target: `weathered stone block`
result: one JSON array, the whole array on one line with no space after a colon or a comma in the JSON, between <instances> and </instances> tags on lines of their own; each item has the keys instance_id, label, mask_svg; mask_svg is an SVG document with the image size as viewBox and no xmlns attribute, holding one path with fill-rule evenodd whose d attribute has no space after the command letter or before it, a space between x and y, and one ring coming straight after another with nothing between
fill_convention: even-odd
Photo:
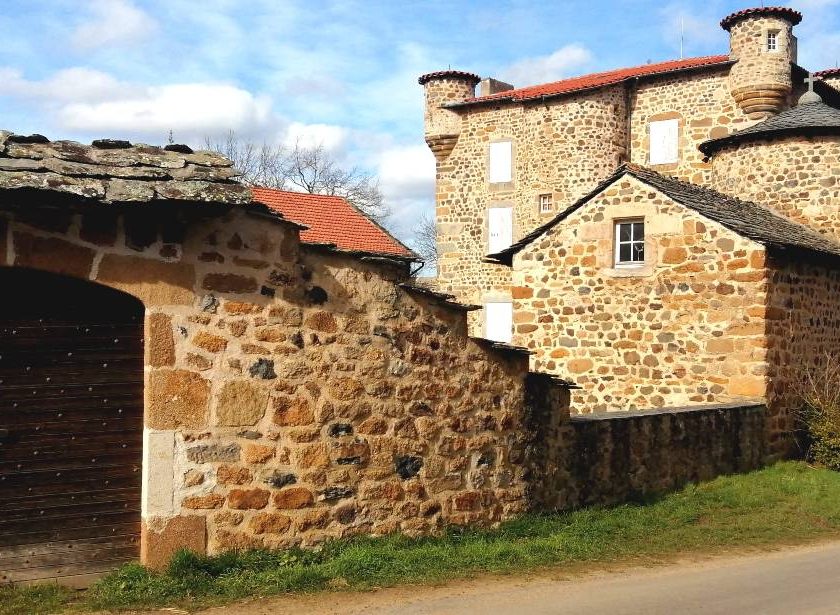
<instances>
[{"instance_id":1,"label":"weathered stone block","mask_svg":"<svg viewBox=\"0 0 840 615\"><path fill-rule=\"evenodd\" d=\"M106 254L100 262L96 277L97 281L128 293L142 300L146 308L163 305L192 305L195 300L194 288L195 284L195 272L192 265L154 260L140 257Z\"/></svg>"},{"instance_id":2,"label":"weathered stone block","mask_svg":"<svg viewBox=\"0 0 840 615\"><path fill-rule=\"evenodd\" d=\"M155 367L162 367L175 365L175 345L172 330L171 318L167 314L154 313L147 316L146 326L147 330L145 347L146 353L146 364Z\"/></svg>"},{"instance_id":3,"label":"weathered stone block","mask_svg":"<svg viewBox=\"0 0 840 615\"><path fill-rule=\"evenodd\" d=\"M28 233L18 232L13 232L13 245L15 256L14 265L21 267L26 267L85 279L89 278L95 253L92 249L76 245L61 239L40 237Z\"/></svg>"},{"instance_id":4,"label":"weathered stone block","mask_svg":"<svg viewBox=\"0 0 840 615\"><path fill-rule=\"evenodd\" d=\"M189 461L196 463L221 462L234 462L239 461L240 455L240 446L234 442L227 444L205 444L193 446L187 449L187 457Z\"/></svg>"},{"instance_id":5,"label":"weathered stone block","mask_svg":"<svg viewBox=\"0 0 840 615\"><path fill-rule=\"evenodd\" d=\"M268 503L270 495L269 491L261 489L232 489L228 495L228 506L233 509L241 510L252 509L262 509L266 507Z\"/></svg>"},{"instance_id":6,"label":"weathered stone block","mask_svg":"<svg viewBox=\"0 0 840 615\"><path fill-rule=\"evenodd\" d=\"M273 499L275 507L279 509L299 509L308 507L313 505L314 499L312 492L305 488L301 487L291 487L274 494Z\"/></svg>"},{"instance_id":7,"label":"weathered stone block","mask_svg":"<svg viewBox=\"0 0 840 615\"><path fill-rule=\"evenodd\" d=\"M202 283L202 287L207 290L224 293L241 294L252 293L257 291L259 285L253 277L244 276L236 274L224 273L212 273L205 276Z\"/></svg>"},{"instance_id":8,"label":"weathered stone block","mask_svg":"<svg viewBox=\"0 0 840 615\"><path fill-rule=\"evenodd\" d=\"M160 570L167 566L172 556L180 549L186 549L203 556L206 552L206 521L204 516L180 516L167 518L145 518L141 525L140 562L151 569Z\"/></svg>"},{"instance_id":9,"label":"weathered stone block","mask_svg":"<svg viewBox=\"0 0 840 615\"><path fill-rule=\"evenodd\" d=\"M249 525L252 531L256 534L263 534L267 533L276 534L282 534L288 531L291 525L291 520L288 516L276 513L259 513L249 521Z\"/></svg>"},{"instance_id":10,"label":"weathered stone block","mask_svg":"<svg viewBox=\"0 0 840 615\"><path fill-rule=\"evenodd\" d=\"M253 426L264 416L268 406L269 392L265 387L247 380L236 380L225 383L216 400L216 424L227 426Z\"/></svg>"},{"instance_id":11,"label":"weathered stone block","mask_svg":"<svg viewBox=\"0 0 840 615\"><path fill-rule=\"evenodd\" d=\"M184 370L156 369L148 373L147 386L148 404L147 408L146 425L154 429L200 428L207 424L206 418L209 395L209 382L196 373Z\"/></svg>"}]
</instances>

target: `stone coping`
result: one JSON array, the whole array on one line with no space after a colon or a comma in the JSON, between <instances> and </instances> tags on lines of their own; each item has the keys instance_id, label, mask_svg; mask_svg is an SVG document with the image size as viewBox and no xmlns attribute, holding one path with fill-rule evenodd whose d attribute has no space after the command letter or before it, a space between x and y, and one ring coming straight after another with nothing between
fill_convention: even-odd
<instances>
[{"instance_id":1,"label":"stone coping","mask_svg":"<svg viewBox=\"0 0 840 615\"><path fill-rule=\"evenodd\" d=\"M584 415L570 415L570 421L577 422L606 421L606 420L640 418L649 416L670 415L677 415L689 413L704 412L723 410L743 410L747 411L766 410L766 404L764 400L748 399L743 401L693 406L673 407L668 407L645 410L600 412Z\"/></svg>"},{"instance_id":2,"label":"stone coping","mask_svg":"<svg viewBox=\"0 0 840 615\"><path fill-rule=\"evenodd\" d=\"M786 19L794 26L800 23L802 19L802 14L798 11L789 7L781 7L775 6L765 7L760 7L744 9L733 13L724 18L720 23L721 27L725 30L729 31L734 24L744 19L752 17L778 17Z\"/></svg>"}]
</instances>

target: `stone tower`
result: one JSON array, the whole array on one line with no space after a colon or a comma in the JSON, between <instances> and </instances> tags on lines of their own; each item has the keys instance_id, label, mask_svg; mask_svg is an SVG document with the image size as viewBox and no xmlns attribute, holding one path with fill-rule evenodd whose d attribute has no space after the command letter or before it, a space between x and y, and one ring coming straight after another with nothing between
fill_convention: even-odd
<instances>
[{"instance_id":1,"label":"stone tower","mask_svg":"<svg viewBox=\"0 0 840 615\"><path fill-rule=\"evenodd\" d=\"M461 118L456 112L446 109L445 105L464 101L475 96L475 88L481 78L473 73L451 70L424 74L417 81L424 87L425 97L424 124L425 128L425 140L439 163L448 157L457 142L461 128Z\"/></svg>"},{"instance_id":2,"label":"stone tower","mask_svg":"<svg viewBox=\"0 0 840 615\"><path fill-rule=\"evenodd\" d=\"M797 42L792 30L802 19L802 15L793 9L782 7L763 7L743 10L732 14L721 21L721 26L730 33L730 58L736 62L731 69L729 85L730 91L740 108L752 119L761 119L787 109L792 86L791 64L797 62Z\"/></svg>"}]
</instances>

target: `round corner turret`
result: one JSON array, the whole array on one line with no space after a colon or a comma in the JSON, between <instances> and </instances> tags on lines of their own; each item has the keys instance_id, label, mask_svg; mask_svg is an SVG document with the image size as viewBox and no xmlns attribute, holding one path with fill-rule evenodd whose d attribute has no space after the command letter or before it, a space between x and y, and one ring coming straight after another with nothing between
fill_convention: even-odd
<instances>
[{"instance_id":1,"label":"round corner turret","mask_svg":"<svg viewBox=\"0 0 840 615\"><path fill-rule=\"evenodd\" d=\"M730 92L741 110L751 119L762 119L785 110L789 106L792 89L792 66L797 60L797 41L792 28L802 21L802 14L788 7L762 7L742 10L728 16L721 21L721 27L730 32L730 58L735 61L730 74Z\"/></svg>"},{"instance_id":2,"label":"round corner turret","mask_svg":"<svg viewBox=\"0 0 840 615\"><path fill-rule=\"evenodd\" d=\"M449 155L457 142L461 128L461 119L458 113L447 106L474 98L476 85L482 80L477 74L456 70L446 70L424 74L418 78L418 83L424 87L425 99L424 121L425 139L438 161L443 160Z\"/></svg>"}]
</instances>

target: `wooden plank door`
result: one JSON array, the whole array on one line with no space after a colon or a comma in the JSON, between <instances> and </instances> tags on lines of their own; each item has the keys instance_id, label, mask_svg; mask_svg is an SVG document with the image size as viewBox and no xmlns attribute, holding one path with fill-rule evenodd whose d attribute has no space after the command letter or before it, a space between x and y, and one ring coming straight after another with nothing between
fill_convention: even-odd
<instances>
[{"instance_id":1,"label":"wooden plank door","mask_svg":"<svg viewBox=\"0 0 840 615\"><path fill-rule=\"evenodd\" d=\"M0 270L0 286L14 289L17 300L0 307L0 583L52 578L71 579L105 571L138 557L139 543L143 405L143 306L125 295L87 283L18 270Z\"/></svg>"}]
</instances>

